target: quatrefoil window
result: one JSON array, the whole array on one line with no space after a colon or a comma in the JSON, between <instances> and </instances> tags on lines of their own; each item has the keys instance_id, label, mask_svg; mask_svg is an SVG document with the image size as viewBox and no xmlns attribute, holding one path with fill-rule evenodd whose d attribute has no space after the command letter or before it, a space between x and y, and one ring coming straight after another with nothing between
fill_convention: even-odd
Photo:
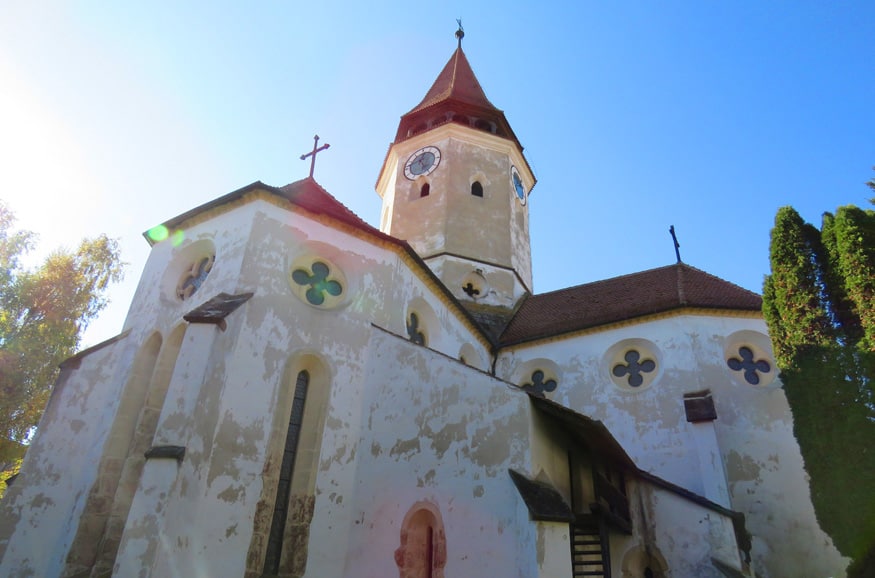
<instances>
[{"instance_id":1,"label":"quatrefoil window","mask_svg":"<svg viewBox=\"0 0 875 578\"><path fill-rule=\"evenodd\" d=\"M539 369L532 372L531 381L522 385L522 388L536 393L543 394L547 392L555 391L558 385L557 381L554 379L545 379L545 372Z\"/></svg>"},{"instance_id":2,"label":"quatrefoil window","mask_svg":"<svg viewBox=\"0 0 875 578\"><path fill-rule=\"evenodd\" d=\"M205 280L211 270L215 260L215 255L211 255L200 258L194 261L189 268L185 270L177 286L177 295L181 300L185 300L189 298L198 290Z\"/></svg>"},{"instance_id":3,"label":"quatrefoil window","mask_svg":"<svg viewBox=\"0 0 875 578\"><path fill-rule=\"evenodd\" d=\"M613 367L612 372L615 377L621 378L628 375L627 382L630 387L640 387L644 381L644 374L653 372L656 368L656 363L650 359L641 360L641 355L637 350L631 349L624 356L625 364L618 364Z\"/></svg>"},{"instance_id":4,"label":"quatrefoil window","mask_svg":"<svg viewBox=\"0 0 875 578\"><path fill-rule=\"evenodd\" d=\"M294 269L292 273L292 278L293 282L305 289L305 297L308 303L316 306L320 306L324 304L327 297L337 297L341 295L343 291L343 287L341 283L335 279L329 278L331 274L330 266L323 262L319 261L314 261L308 269L303 267Z\"/></svg>"},{"instance_id":5,"label":"quatrefoil window","mask_svg":"<svg viewBox=\"0 0 875 578\"><path fill-rule=\"evenodd\" d=\"M746 382L752 385L759 385L761 380L760 373L765 374L771 372L771 365L764 359L755 359L754 351L749 347L741 345L738 349L738 357L732 357L727 360L728 367L734 371L742 371Z\"/></svg>"},{"instance_id":6,"label":"quatrefoil window","mask_svg":"<svg viewBox=\"0 0 875 578\"><path fill-rule=\"evenodd\" d=\"M311 253L309 256L304 255L295 260L290 268L289 283L295 295L305 303L320 309L330 309L340 306L346 298L349 289L345 277L339 267L324 257L314 257Z\"/></svg>"}]
</instances>

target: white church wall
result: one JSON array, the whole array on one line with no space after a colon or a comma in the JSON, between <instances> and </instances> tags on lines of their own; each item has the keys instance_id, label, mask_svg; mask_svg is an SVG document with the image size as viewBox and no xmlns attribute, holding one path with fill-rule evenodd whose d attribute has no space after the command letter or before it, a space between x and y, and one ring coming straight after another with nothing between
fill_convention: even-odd
<instances>
[{"instance_id":1,"label":"white church wall","mask_svg":"<svg viewBox=\"0 0 875 578\"><path fill-rule=\"evenodd\" d=\"M401 524L410 509L420 503L432 504L441 514L446 538L445 576L535 575L536 530L508 474L508 468L528 470L528 397L464 365L375 328L370 339L363 381L353 385L362 392L360 397L343 395L348 406L359 402L358 408L331 407L342 418L358 409L361 431L350 447L337 446L347 440L326 436L310 545L311 558L308 576L388 576L397 575L396 552L401 546ZM355 459L341 464L329 457L354 454ZM347 551L345 561L336 555Z\"/></svg>"},{"instance_id":2,"label":"white church wall","mask_svg":"<svg viewBox=\"0 0 875 578\"><path fill-rule=\"evenodd\" d=\"M534 566L537 537L506 468L525 469L528 452L528 397L453 360L370 326L370 343L358 356L362 364L334 363L348 356L328 357L335 369L317 482L315 514L310 530L308 576L379 576L396 574L395 552L400 546L400 522L416 502L432 503L441 513L446 533L446 575L484 575ZM174 413L162 418L162 441L186 444L187 454L175 475L176 464L165 460L149 460L131 515L116 575L124 576L148 565L152 577L176 573L241 576L260 486L259 482L275 380L262 381L264 359L257 354L265 345L256 335L272 333L253 330L247 320L229 321L228 337L212 326L194 326L194 339L209 340L208 332L215 333L211 359L178 366L170 389L194 376L195 366L212 365L195 403L182 402L194 412L186 439L170 439L166 428ZM259 367L247 367L247 360L253 360ZM207 432L216 432L209 446ZM483 556L484 546L495 555ZM521 542L531 546L520 553Z\"/></svg>"},{"instance_id":3,"label":"white church wall","mask_svg":"<svg viewBox=\"0 0 875 578\"><path fill-rule=\"evenodd\" d=\"M476 351L478 360L471 364L483 369L488 368L488 345L474 337L457 312L452 311L432 281L409 271L413 262L358 231L338 228L334 221L321 222L309 218L305 212L293 211L253 195L247 202L235 204L234 210L193 220L184 230L155 245L146 266L125 327L147 325L160 328L171 327L184 314L219 292L236 293L250 291L275 297L277 307L289 307L283 302L293 294L294 283L290 278L291 269L308 256L327 259L339 267L349 285L336 309L405 336L411 303L420 302L433 313L437 326L430 327L428 346L457 358L461 347L468 342ZM216 261L197 293L185 301L180 301L175 292L182 269L193 260L192 246L207 243L215 249Z\"/></svg>"},{"instance_id":4,"label":"white church wall","mask_svg":"<svg viewBox=\"0 0 875 578\"><path fill-rule=\"evenodd\" d=\"M81 365L68 367L60 375L39 426L37 434L28 449L19 476L4 497L0 514L0 576L57 576L61 574L69 546L72 542L90 490L97 478L97 468L121 397L122 387L126 381L126 369L132 362L138 344L133 336L129 335L94 351L81 360Z\"/></svg>"},{"instance_id":5,"label":"white church wall","mask_svg":"<svg viewBox=\"0 0 875 578\"><path fill-rule=\"evenodd\" d=\"M547 578L572 576L572 566L570 553L571 547L570 527L568 523L546 522L532 522L536 527L536 550L538 574L539 578Z\"/></svg>"},{"instance_id":6,"label":"white church wall","mask_svg":"<svg viewBox=\"0 0 875 578\"><path fill-rule=\"evenodd\" d=\"M687 423L682 395L707 389L712 392L718 418L713 424L727 474L732 507L747 514L747 529L754 535L754 565L758 575L767 577L803 575L841 575L844 565L826 535L817 527L798 444L792 434L792 417L779 381L757 386L745 382L726 365L728 346L739 346L735 336L746 336L751 347L768 356L772 374L761 379L764 384L777 373L769 350L765 322L757 318L689 314L671 316L518 347L499 356L496 374L514 379L516 369L533 359L551 359L559 366L558 388L547 396L583 414L603 422L639 467L700 495L716 494L719 489L705 488L704 481L713 478L713 471L702 471L695 424ZM643 356L655 359L656 368L639 388L623 387L611 373L617 344L633 343Z\"/></svg>"},{"instance_id":7,"label":"white church wall","mask_svg":"<svg viewBox=\"0 0 875 578\"><path fill-rule=\"evenodd\" d=\"M465 343L483 355L483 345L474 340L462 322L448 311L434 291L404 267L397 254L356 237L260 201L247 214L250 231L248 246L216 244L216 265L196 295L203 300L221 291L232 293L255 289L255 294L238 312L230 314L226 332L211 325L192 324L185 338L154 443L186 446L186 455L171 482L167 462L154 460L147 463L118 560L118 576L150 563L154 577L177 571L243 574L244 555L251 539L273 406L286 362L296 352L310 352L325 360L331 367L331 409L323 441L322 466L332 473L323 495L341 500L334 487L351 487L356 471L347 467L355 458L354 434L362 427L360 411L363 353L374 323L382 322L406 338L407 302L434 313L428 346L456 356ZM290 268L303 255L324 259L342 269L348 295L335 309L321 309L305 302L290 287ZM240 264L239 279L212 275L220 269L222 254ZM207 231L192 226L191 237L219 239L223 236ZM196 540L189 536L191 525L207 529ZM221 216L209 222L214 230L223 230L225 218ZM331 524L343 526L343 512L334 512ZM336 557L338 542L336 536L329 557ZM153 268L152 279L160 277L159 267Z\"/></svg>"},{"instance_id":8,"label":"white church wall","mask_svg":"<svg viewBox=\"0 0 875 578\"><path fill-rule=\"evenodd\" d=\"M124 324L125 329L146 326L165 331L180 322L182 316L221 291L233 293L239 278L239 271L254 217L261 203L256 201L236 206L234 211L221 214L213 214L191 221L182 229L169 232L169 237L153 246L141 276L139 284ZM191 269L197 260L211 252L215 257L215 262L202 284L191 296L182 301L177 295L177 288L187 269Z\"/></svg>"},{"instance_id":9,"label":"white church wall","mask_svg":"<svg viewBox=\"0 0 875 578\"><path fill-rule=\"evenodd\" d=\"M729 516L702 506L674 493L641 480L629 480L630 504L635 525L635 535L612 542L612 563L615 575L628 578L643 576L644 568L649 565L654 572L665 571L667 576L714 578L723 578L724 574L714 566L714 559L738 571L743 569L732 520ZM639 556L638 549L643 549L646 555Z\"/></svg>"},{"instance_id":10,"label":"white church wall","mask_svg":"<svg viewBox=\"0 0 875 578\"><path fill-rule=\"evenodd\" d=\"M258 290L284 300L289 296L289 271L302 257L325 258L337 264L347 281L346 296L335 310L347 317L385 328L400 335L407 335L410 312L419 312L428 347L457 358L464 343L470 343L481 359L488 358L486 344L473 336L471 329L464 324L460 313L447 307L446 298L424 273L419 275L412 272L412 260L356 231L341 232L333 222L322 223L265 202L255 221L246 264L240 279L258 279ZM329 318L327 311L308 306L303 312L308 315L308 321L317 322ZM286 303L278 303L276 307L289 307Z\"/></svg>"}]
</instances>

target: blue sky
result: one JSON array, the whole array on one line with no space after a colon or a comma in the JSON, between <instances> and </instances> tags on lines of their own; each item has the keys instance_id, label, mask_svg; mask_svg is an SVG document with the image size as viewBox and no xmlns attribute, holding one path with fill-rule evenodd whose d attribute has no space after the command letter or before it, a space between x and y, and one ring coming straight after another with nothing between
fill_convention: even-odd
<instances>
[{"instance_id":1,"label":"blue sky","mask_svg":"<svg viewBox=\"0 0 875 578\"><path fill-rule=\"evenodd\" d=\"M818 224L821 213L847 203L867 206L872 193L863 183L875 174L875 2L672 2L404 2L112 3L86 2L5 2L0 7L0 196L18 213L20 226L39 232L42 250L75 245L81 237L103 233L120 238L129 269L127 281L113 290L113 304L86 333L86 346L118 333L149 250L140 233L197 205L257 180L277 186L305 177L310 165L297 157L310 149L315 132L332 146L317 162L316 180L367 221L377 225L380 203L373 186L400 116L419 102L455 48L455 18L462 17L466 33L463 47L491 102L504 110L539 180L530 200L535 291L542 292L673 263L675 258L668 227L677 228L683 261L757 292L768 269L768 234L777 208L791 203L807 219Z\"/></svg>"}]
</instances>

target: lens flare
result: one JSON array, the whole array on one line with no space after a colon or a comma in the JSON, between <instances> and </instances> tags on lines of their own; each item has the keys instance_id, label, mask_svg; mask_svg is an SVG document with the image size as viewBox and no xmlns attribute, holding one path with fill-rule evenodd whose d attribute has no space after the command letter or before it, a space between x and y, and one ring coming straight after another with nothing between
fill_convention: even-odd
<instances>
[{"instance_id":1,"label":"lens flare","mask_svg":"<svg viewBox=\"0 0 875 578\"><path fill-rule=\"evenodd\" d=\"M165 225L159 225L148 230L147 235L149 239L155 242L159 242L165 240L169 235L169 231Z\"/></svg>"}]
</instances>

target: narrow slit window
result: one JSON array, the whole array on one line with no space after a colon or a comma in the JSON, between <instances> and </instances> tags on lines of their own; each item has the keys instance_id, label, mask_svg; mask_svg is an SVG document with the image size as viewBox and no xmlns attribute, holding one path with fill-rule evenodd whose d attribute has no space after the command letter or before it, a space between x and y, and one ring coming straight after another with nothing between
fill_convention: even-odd
<instances>
[{"instance_id":1,"label":"narrow slit window","mask_svg":"<svg viewBox=\"0 0 875 578\"><path fill-rule=\"evenodd\" d=\"M428 183L424 183L426 184L423 184L420 190L420 197L424 197L429 196L430 192L430 184Z\"/></svg>"},{"instance_id":2,"label":"narrow slit window","mask_svg":"<svg viewBox=\"0 0 875 578\"><path fill-rule=\"evenodd\" d=\"M434 530L430 525L427 529L426 540L426 578L433 578L434 562Z\"/></svg>"},{"instance_id":3,"label":"narrow slit window","mask_svg":"<svg viewBox=\"0 0 875 578\"><path fill-rule=\"evenodd\" d=\"M285 444L271 527L269 535L263 570L265 574L278 574L280 564L286 519L288 514L290 493L299 436L303 420L305 400L310 379L309 373L305 370L298 373Z\"/></svg>"},{"instance_id":4,"label":"narrow slit window","mask_svg":"<svg viewBox=\"0 0 875 578\"><path fill-rule=\"evenodd\" d=\"M483 186L479 181L475 181L471 186L471 195L478 197L483 197Z\"/></svg>"}]
</instances>

